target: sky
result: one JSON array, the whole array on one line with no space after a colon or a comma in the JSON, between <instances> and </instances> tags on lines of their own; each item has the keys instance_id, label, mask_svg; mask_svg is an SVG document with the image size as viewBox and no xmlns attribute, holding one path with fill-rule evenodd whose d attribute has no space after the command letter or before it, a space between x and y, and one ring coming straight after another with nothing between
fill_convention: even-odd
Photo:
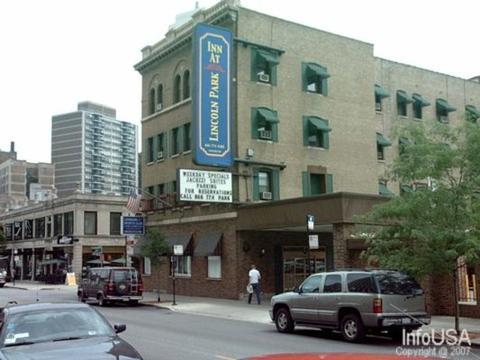
<instances>
[{"instance_id":1,"label":"sky","mask_svg":"<svg viewBox=\"0 0 480 360\"><path fill-rule=\"evenodd\" d=\"M132 67L141 60L141 49L162 39L178 13L195 9L195 0L162 1L158 0L16 0L12 1L0 1L0 150L9 151L10 142L14 140L18 159L34 162L50 162L51 142L51 119L53 115L75 111L78 102L88 100L117 108L117 118L140 125L141 113L141 76ZM480 11L480 2L473 0L404 0L400 2L391 0L298 0L294 1L266 0L241 0L242 6L288 20L374 44L374 55L380 57L463 78L469 78L480 75L480 64L478 60L478 15ZM199 0L200 7L208 7L214 4L215 0Z\"/></svg>"}]
</instances>

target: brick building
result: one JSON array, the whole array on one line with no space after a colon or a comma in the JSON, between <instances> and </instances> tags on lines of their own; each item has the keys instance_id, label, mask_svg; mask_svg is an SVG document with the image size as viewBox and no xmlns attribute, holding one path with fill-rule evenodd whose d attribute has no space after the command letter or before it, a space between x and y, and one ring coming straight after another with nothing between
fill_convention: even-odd
<instances>
[{"instance_id":1,"label":"brick building","mask_svg":"<svg viewBox=\"0 0 480 360\"><path fill-rule=\"evenodd\" d=\"M244 295L249 265L254 262L263 274L263 292L271 294L291 288L304 278L308 272L362 265L359 256L365 244L351 235L355 232L354 216L364 213L393 194L401 194L401 184L386 182L386 168L397 155L400 139L394 137L392 130L399 122L440 120L454 126L464 120L465 115L480 117L480 86L478 82L458 78L374 57L371 44L304 26L244 8L236 1L221 1L209 9L193 12L190 20L171 27L163 40L142 50L143 58L134 68L142 74L142 187L157 198L146 204L147 226L160 228L170 244L182 243L187 251L176 267L178 292L185 294L238 298ZM192 161L192 89L195 85L192 75L192 30L197 23L206 23L230 29L234 37L233 51L232 98L234 165L226 170L233 174L233 205L178 203L175 199L177 188L176 171L180 168L202 168ZM315 227L312 233L319 236L319 249L307 251L306 214L315 215ZM168 263L154 270L154 275L146 284L156 288L154 281L160 281L162 290L170 290Z\"/></svg>"}]
</instances>

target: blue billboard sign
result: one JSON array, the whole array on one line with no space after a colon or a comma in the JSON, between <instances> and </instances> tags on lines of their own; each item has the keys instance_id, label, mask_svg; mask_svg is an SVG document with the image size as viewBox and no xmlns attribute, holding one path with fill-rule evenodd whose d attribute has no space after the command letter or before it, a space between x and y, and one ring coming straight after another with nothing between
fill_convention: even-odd
<instances>
[{"instance_id":1,"label":"blue billboard sign","mask_svg":"<svg viewBox=\"0 0 480 360\"><path fill-rule=\"evenodd\" d=\"M145 231L144 232L145 229L144 218L139 216L122 216L122 224L121 228L122 230L122 235L143 235Z\"/></svg>"},{"instance_id":2,"label":"blue billboard sign","mask_svg":"<svg viewBox=\"0 0 480 360\"><path fill-rule=\"evenodd\" d=\"M231 72L232 34L229 30L204 24L198 24L194 31L194 52L193 111L194 133L193 137L194 147L194 162L200 165L223 167L233 166L233 151L231 141L231 109L230 105L231 89Z\"/></svg>"}]
</instances>

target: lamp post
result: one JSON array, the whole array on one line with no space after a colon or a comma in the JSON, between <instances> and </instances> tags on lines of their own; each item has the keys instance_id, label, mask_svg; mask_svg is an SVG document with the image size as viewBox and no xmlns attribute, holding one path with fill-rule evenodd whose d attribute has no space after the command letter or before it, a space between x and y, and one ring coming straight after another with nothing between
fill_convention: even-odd
<instances>
[{"instance_id":1,"label":"lamp post","mask_svg":"<svg viewBox=\"0 0 480 360\"><path fill-rule=\"evenodd\" d=\"M308 214L306 215L307 229L307 276L311 275L310 252L310 231L314 231L314 224L315 220L314 215Z\"/></svg>"}]
</instances>

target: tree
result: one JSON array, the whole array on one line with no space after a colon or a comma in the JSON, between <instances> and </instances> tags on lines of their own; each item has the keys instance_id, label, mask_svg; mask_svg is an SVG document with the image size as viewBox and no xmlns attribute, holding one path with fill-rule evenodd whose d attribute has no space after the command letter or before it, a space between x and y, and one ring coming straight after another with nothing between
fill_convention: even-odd
<instances>
[{"instance_id":1,"label":"tree","mask_svg":"<svg viewBox=\"0 0 480 360\"><path fill-rule=\"evenodd\" d=\"M148 229L146 235L146 241L141 247L141 252L142 256L147 257L151 259L152 264L159 266L163 261L165 256L169 254L170 248L168 244L167 244L163 235L158 229ZM157 292L157 299L160 303L160 274L161 273L157 272L158 287Z\"/></svg>"},{"instance_id":2,"label":"tree","mask_svg":"<svg viewBox=\"0 0 480 360\"><path fill-rule=\"evenodd\" d=\"M399 155L389 170L389 179L396 181L403 185L414 185L413 190L405 187L407 191L385 203L374 208L363 220L368 223L387 224L374 231L365 233L374 235L366 237L367 249L364 254L368 260L376 262L382 267L391 268L405 271L419 278L429 275L451 275L453 289L455 296L455 329L459 332L458 279L458 263L460 258L471 265L480 261L480 149L480 128L477 124L467 122L459 127L439 123L426 127L422 124L409 125L397 131L399 138L403 139ZM428 183L424 188L418 186L419 183Z\"/></svg>"}]
</instances>

